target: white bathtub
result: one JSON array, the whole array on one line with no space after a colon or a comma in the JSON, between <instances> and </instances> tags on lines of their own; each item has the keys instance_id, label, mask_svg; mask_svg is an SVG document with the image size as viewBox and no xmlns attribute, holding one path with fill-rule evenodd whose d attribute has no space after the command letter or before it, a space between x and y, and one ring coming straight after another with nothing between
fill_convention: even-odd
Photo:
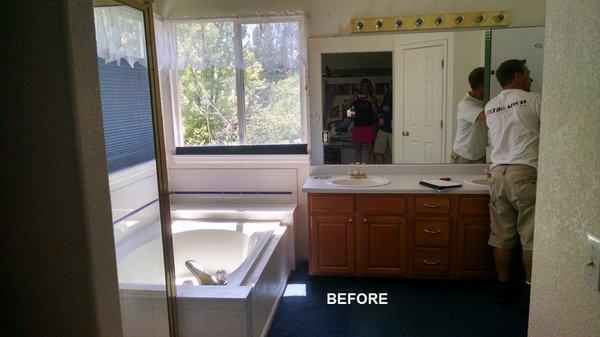
<instances>
[{"instance_id":1,"label":"white bathtub","mask_svg":"<svg viewBox=\"0 0 600 337\"><path fill-rule=\"evenodd\" d=\"M237 222L175 221L172 226L176 285L182 285L186 281L198 285L197 281L185 265L185 261L191 259L202 265L212 275L218 270L224 270L229 274L228 281L230 286L239 286L246 280L249 272L264 248L271 238L273 230L280 226L275 222ZM118 262L119 282L127 284L165 285L162 261L162 244L160 236L136 249L125 256Z\"/></svg>"},{"instance_id":2,"label":"white bathtub","mask_svg":"<svg viewBox=\"0 0 600 337\"><path fill-rule=\"evenodd\" d=\"M286 228L273 221L225 221L175 220L172 226L177 296L178 317L181 336L195 336L208 337L217 336L244 337L265 335L291 268L289 256L290 240ZM127 316L135 319L131 326L131 330L139 330L139 317L149 317L154 321L146 323L154 327L150 336L164 336L165 328L156 330L156 326L164 326L165 321L157 324L156 320L166 320L166 314L162 315L155 310L165 311L164 302L165 285L161 244L159 233L142 233L135 239L117 248L118 269L121 297L126 297L129 308L121 308L128 311L135 310ZM228 273L228 284L223 286L200 286L185 265L189 258L204 266L211 275L221 268ZM152 316L142 312L148 299L152 300ZM124 331L127 336L128 324L124 320Z\"/></svg>"}]
</instances>

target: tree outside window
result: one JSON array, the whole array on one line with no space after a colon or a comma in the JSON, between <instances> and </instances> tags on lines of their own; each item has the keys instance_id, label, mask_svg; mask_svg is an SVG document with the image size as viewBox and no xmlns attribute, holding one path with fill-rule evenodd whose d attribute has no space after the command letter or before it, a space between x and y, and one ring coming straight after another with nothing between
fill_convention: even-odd
<instances>
[{"instance_id":1,"label":"tree outside window","mask_svg":"<svg viewBox=\"0 0 600 337\"><path fill-rule=\"evenodd\" d=\"M300 27L299 21L247 23L232 21L178 23L176 32L179 69L180 105L185 146L285 144L301 143L301 106Z\"/></svg>"}]
</instances>

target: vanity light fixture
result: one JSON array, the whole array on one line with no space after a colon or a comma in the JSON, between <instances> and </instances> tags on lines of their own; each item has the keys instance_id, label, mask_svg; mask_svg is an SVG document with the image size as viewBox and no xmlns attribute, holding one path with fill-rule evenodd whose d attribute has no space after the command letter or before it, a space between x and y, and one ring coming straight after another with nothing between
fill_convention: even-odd
<instances>
[{"instance_id":1,"label":"vanity light fixture","mask_svg":"<svg viewBox=\"0 0 600 337\"><path fill-rule=\"evenodd\" d=\"M395 22L395 29L400 29L403 23L404 22L400 19L397 19Z\"/></svg>"},{"instance_id":2,"label":"vanity light fixture","mask_svg":"<svg viewBox=\"0 0 600 337\"><path fill-rule=\"evenodd\" d=\"M510 13L507 11L488 11L486 12L468 12L401 15L386 17L364 17L351 19L350 24L350 29L353 34L373 33L407 31L416 30L447 29L458 28L504 27L509 26L509 19Z\"/></svg>"}]
</instances>

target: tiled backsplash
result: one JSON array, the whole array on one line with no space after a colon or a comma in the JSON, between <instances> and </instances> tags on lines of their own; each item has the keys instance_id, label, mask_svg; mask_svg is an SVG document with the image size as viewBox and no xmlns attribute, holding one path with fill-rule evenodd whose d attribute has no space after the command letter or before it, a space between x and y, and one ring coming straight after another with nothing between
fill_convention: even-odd
<instances>
[{"instance_id":1,"label":"tiled backsplash","mask_svg":"<svg viewBox=\"0 0 600 337\"><path fill-rule=\"evenodd\" d=\"M307 204L306 195L299 190L307 177L309 168L308 156L273 156L169 156L169 188L172 193L170 197L172 202L224 203L229 204L291 204L296 206L294 223L295 227L296 257L301 258L308 258L308 224L306 208ZM214 194L179 194L179 192L193 192L219 192Z\"/></svg>"}]
</instances>

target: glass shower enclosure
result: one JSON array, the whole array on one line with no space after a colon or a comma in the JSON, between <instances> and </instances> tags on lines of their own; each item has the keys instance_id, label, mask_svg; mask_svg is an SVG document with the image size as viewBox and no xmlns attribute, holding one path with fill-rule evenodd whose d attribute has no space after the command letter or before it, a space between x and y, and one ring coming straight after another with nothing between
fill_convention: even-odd
<instances>
[{"instance_id":1,"label":"glass shower enclosure","mask_svg":"<svg viewBox=\"0 0 600 337\"><path fill-rule=\"evenodd\" d=\"M154 40L152 4L147 1L122 0L116 1L94 0L94 13L98 66L107 160L108 166L112 215L117 263L122 326L124 336L177 336L177 323L175 305L175 291L172 238L164 143L158 89Z\"/></svg>"}]
</instances>

